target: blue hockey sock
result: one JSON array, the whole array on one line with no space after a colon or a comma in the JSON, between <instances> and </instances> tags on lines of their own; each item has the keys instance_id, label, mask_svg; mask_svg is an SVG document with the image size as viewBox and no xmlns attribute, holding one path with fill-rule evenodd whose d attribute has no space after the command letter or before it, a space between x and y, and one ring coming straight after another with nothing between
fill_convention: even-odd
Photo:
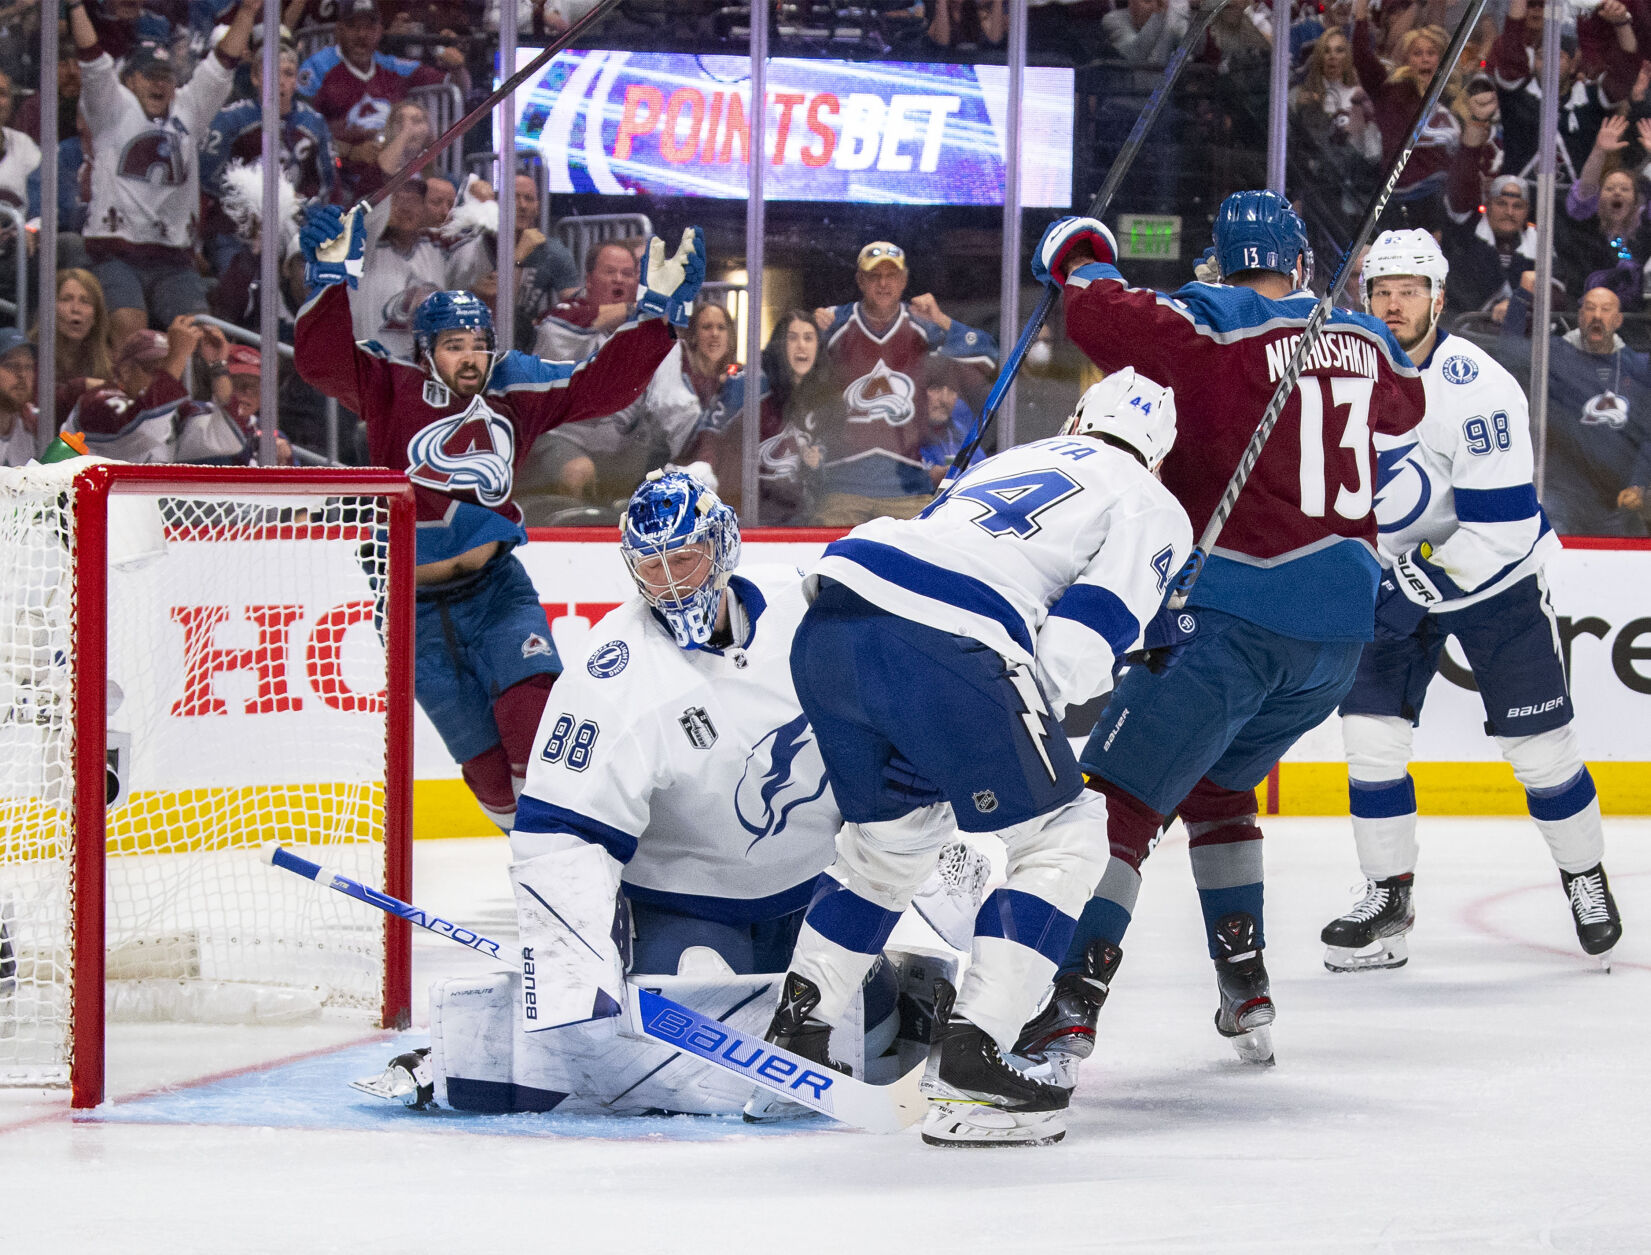
<instances>
[{"instance_id":1,"label":"blue hockey sock","mask_svg":"<svg viewBox=\"0 0 1651 1255\"><path fill-rule=\"evenodd\" d=\"M1140 873L1115 856L1110 861L1095 894L1084 907L1078 919L1073 938L1059 969L1060 974L1083 971L1084 957L1090 942L1098 940L1120 946L1131 921L1140 883Z\"/></svg>"},{"instance_id":2,"label":"blue hockey sock","mask_svg":"<svg viewBox=\"0 0 1651 1255\"><path fill-rule=\"evenodd\" d=\"M1215 925L1223 917L1240 912L1250 915L1256 921L1258 945L1265 945L1263 922L1263 887L1261 831L1252 825L1243 825L1255 833L1254 838L1195 845L1189 851L1203 914L1211 959L1217 959L1221 953L1215 941Z\"/></svg>"}]
</instances>

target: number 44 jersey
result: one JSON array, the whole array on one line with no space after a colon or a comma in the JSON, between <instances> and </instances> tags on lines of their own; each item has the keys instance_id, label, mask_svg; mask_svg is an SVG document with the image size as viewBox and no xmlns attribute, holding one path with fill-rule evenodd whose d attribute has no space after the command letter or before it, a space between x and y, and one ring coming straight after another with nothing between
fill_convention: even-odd
<instances>
[{"instance_id":1,"label":"number 44 jersey","mask_svg":"<svg viewBox=\"0 0 1651 1255\"><path fill-rule=\"evenodd\" d=\"M1190 605L1221 610L1282 634L1304 640L1370 640L1379 569L1374 501L1377 481L1374 435L1401 436L1416 427L1424 410L1423 381L1384 324L1362 313L1332 313L1192 593ZM1178 439L1159 470L1164 484L1186 508L1196 532L1211 519L1317 303L1306 290L1275 300L1238 286L1192 282L1171 295L1128 286L1114 266L1090 262L1069 274L1063 292L1067 334L1093 361L1109 372L1127 365L1176 392Z\"/></svg>"}]
</instances>

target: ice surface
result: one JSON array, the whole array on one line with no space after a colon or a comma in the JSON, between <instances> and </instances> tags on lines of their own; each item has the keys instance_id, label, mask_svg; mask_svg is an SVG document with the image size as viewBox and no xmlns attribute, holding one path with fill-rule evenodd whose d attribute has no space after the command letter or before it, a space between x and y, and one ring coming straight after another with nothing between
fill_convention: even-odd
<instances>
[{"instance_id":1,"label":"ice surface","mask_svg":"<svg viewBox=\"0 0 1651 1255\"><path fill-rule=\"evenodd\" d=\"M330 1024L259 1040L276 1065L197 1085L246 1044L223 1033L136 1026L111 1036L111 1105L71 1120L63 1094L0 1093L0 1249L9 1252L186 1253L686 1251L999 1251L1306 1252L1651 1251L1651 1051L1651 820L1607 820L1607 866L1628 929L1609 977L1577 950L1557 875L1530 823L1516 820L1424 820L1410 966L1398 971L1332 975L1322 969L1318 929L1347 906L1357 877L1346 820L1268 820L1268 964L1278 1007L1276 1069L1241 1066L1213 1029L1214 990L1182 839L1172 833L1148 863L1135 927L1062 1145L1044 1150L955 1151L923 1147L914 1132L882 1139L821 1123L755 1130L731 1120L425 1116L358 1095L345 1082L377 1071L407 1038ZM420 842L416 900L498 939L512 929L502 841ZM480 970L483 959L424 935L415 951L420 998L431 976Z\"/></svg>"}]
</instances>

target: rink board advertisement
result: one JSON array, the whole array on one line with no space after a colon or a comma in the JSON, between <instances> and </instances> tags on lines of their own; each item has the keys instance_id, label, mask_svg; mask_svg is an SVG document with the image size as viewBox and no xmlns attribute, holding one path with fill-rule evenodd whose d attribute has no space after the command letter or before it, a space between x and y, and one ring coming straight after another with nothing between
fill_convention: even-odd
<instances>
[{"instance_id":1,"label":"rink board advertisement","mask_svg":"<svg viewBox=\"0 0 1651 1255\"><path fill-rule=\"evenodd\" d=\"M825 201L894 204L1001 205L1005 199L1008 71L1004 66L775 58L768 62L765 198L774 201ZM748 57L576 49L558 54L530 86L517 91L518 147L541 154L550 193L645 194L747 199L752 125ZM1022 98L1024 133L1040 136L1026 151L1020 177L1022 203L1028 207L1068 207L1071 203L1073 70L1029 66ZM520 48L518 69L541 50Z\"/></svg>"},{"instance_id":2,"label":"rink board advertisement","mask_svg":"<svg viewBox=\"0 0 1651 1255\"><path fill-rule=\"evenodd\" d=\"M1547 567L1557 625L1567 650L1582 749L1593 767L1606 813L1651 813L1651 546L1636 548L1567 548ZM1478 694L1450 677L1471 681L1453 644L1453 665L1432 684L1416 739L1415 774L1424 813L1523 813L1523 797L1494 743L1483 731L1484 713ZM632 590L614 535L605 529L534 531L534 540L519 552L545 604L564 665L574 666L603 639L593 625ZM1287 814L1346 813L1346 783L1337 720L1333 717L1292 749L1272 786L1275 811ZM488 832L429 722L419 713L416 744L419 793L414 818L420 835L454 835L468 824L478 833ZM784 563L806 566L821 554L827 533L811 532L808 540L776 543L765 537L786 537L787 532L748 530L740 565Z\"/></svg>"}]
</instances>

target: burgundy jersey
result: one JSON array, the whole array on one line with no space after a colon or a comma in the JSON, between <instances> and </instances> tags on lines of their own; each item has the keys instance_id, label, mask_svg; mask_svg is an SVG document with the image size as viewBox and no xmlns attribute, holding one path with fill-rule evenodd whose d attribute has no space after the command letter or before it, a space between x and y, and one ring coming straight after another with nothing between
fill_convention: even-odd
<instances>
[{"instance_id":1,"label":"burgundy jersey","mask_svg":"<svg viewBox=\"0 0 1651 1255\"><path fill-rule=\"evenodd\" d=\"M384 130L394 104L405 98L410 88L443 82L446 72L414 61L375 51L371 73L364 74L345 60L335 44L316 51L302 64L296 88L329 123L335 137L346 142L357 142L367 134Z\"/></svg>"},{"instance_id":2,"label":"burgundy jersey","mask_svg":"<svg viewBox=\"0 0 1651 1255\"><path fill-rule=\"evenodd\" d=\"M1383 323L1366 315L1337 310L1331 316L1194 589L1192 603L1220 609L1301 639L1369 639L1377 576L1374 436L1399 436L1418 425L1426 402L1420 376ZM1245 288L1194 282L1172 295L1128 287L1114 266L1091 263L1075 270L1064 289L1067 334L1103 370L1131 367L1175 392L1178 437L1159 474L1200 532L1211 518L1317 302L1308 291L1273 301Z\"/></svg>"},{"instance_id":3,"label":"burgundy jersey","mask_svg":"<svg viewBox=\"0 0 1651 1255\"><path fill-rule=\"evenodd\" d=\"M295 364L304 380L361 416L367 427L370 463L405 471L416 489L419 564L450 558L492 540L513 544L526 541L521 512L511 499L514 475L535 439L560 424L619 412L639 397L675 341L668 323L658 318L626 321L599 353L579 364L547 361L519 352L505 353L495 365L483 393L468 399L457 397L429 373L410 362L393 358L374 341L355 341L346 285L333 283L300 310L295 332Z\"/></svg>"}]
</instances>

